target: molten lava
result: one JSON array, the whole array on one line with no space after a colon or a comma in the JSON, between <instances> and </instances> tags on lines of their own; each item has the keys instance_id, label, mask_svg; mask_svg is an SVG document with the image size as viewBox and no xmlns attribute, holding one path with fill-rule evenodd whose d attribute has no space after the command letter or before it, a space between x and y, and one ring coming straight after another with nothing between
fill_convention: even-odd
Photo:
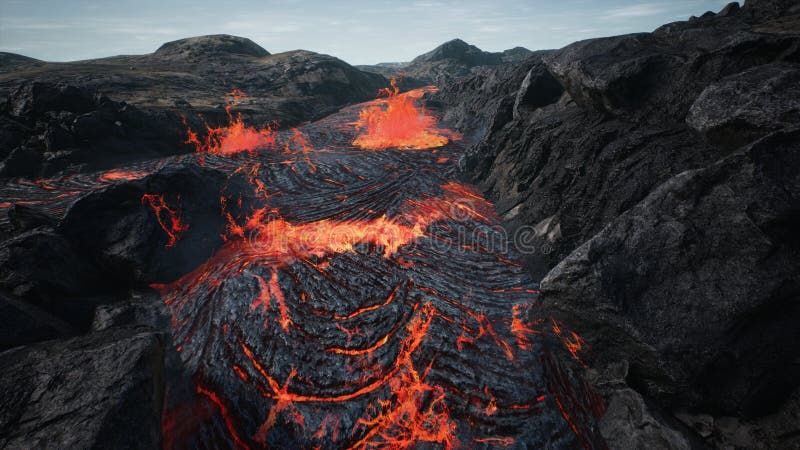
<instances>
[{"instance_id":1,"label":"molten lava","mask_svg":"<svg viewBox=\"0 0 800 450\"><path fill-rule=\"evenodd\" d=\"M145 177L150 173L146 171L132 170L113 169L100 174L98 178L103 181L113 182L118 181L127 181L136 180Z\"/></svg>"},{"instance_id":2,"label":"molten lava","mask_svg":"<svg viewBox=\"0 0 800 450\"><path fill-rule=\"evenodd\" d=\"M421 91L413 91L409 93L400 94L396 79L392 78L390 88L382 89L378 94L388 97L384 100L375 102L360 111L358 121L354 124L363 132L353 141L353 145L363 149L376 150L389 148L410 149L428 149L442 146L448 143L449 139L434 128L437 119L430 115L422 108L415 105L415 98L419 96Z\"/></svg>"},{"instance_id":3,"label":"molten lava","mask_svg":"<svg viewBox=\"0 0 800 450\"><path fill-rule=\"evenodd\" d=\"M194 386L165 408L165 441L180 447L272 448L287 445L303 448L400 449L544 446L552 436L568 444L592 440L580 399L571 402L568 380L548 381L546 373L552 363L541 359L540 335L551 330L576 358L582 341L556 324L547 328L532 307L535 293L521 266L493 249L488 234L501 219L476 188L451 180L447 162L458 160L453 145L426 152L362 152L339 140L319 150L319 141L337 133L344 120L307 134L297 128L279 133L249 128L228 107L229 127L211 129L205 142L190 134L200 153L230 155L266 147L277 151L260 153L258 159L206 158L208 164L223 164L229 176L219 200L225 222L224 244L203 264L171 284L156 285L172 315L173 343ZM360 111L357 124L363 131L353 144L363 149L427 149L448 144L447 131L434 129L435 119L413 104L423 91L400 94L395 79L383 98ZM163 196L147 193L141 201L151 206L172 247L187 229L179 210L168 205ZM186 405L205 405L211 416L193 417L196 437L180 433L176 425ZM541 428L541 440L528 430ZM234 103L244 94L233 92Z\"/></svg>"},{"instance_id":4,"label":"molten lava","mask_svg":"<svg viewBox=\"0 0 800 450\"><path fill-rule=\"evenodd\" d=\"M275 123L260 129L245 125L240 112L233 115L232 108L246 98L246 94L238 90L233 90L228 94L228 103L225 109L229 122L227 126L212 127L206 124L206 136L201 140L197 133L188 128L188 138L186 142L194 145L197 153L203 153L229 156L244 152L254 153L261 148L271 148L275 146Z\"/></svg>"},{"instance_id":5,"label":"molten lava","mask_svg":"<svg viewBox=\"0 0 800 450\"><path fill-rule=\"evenodd\" d=\"M165 247L173 247L189 227L189 225L182 221L180 210L176 208L171 208L166 202L162 194L144 194L141 200L143 204L148 204L153 210L160 226L168 236L168 241Z\"/></svg>"}]
</instances>

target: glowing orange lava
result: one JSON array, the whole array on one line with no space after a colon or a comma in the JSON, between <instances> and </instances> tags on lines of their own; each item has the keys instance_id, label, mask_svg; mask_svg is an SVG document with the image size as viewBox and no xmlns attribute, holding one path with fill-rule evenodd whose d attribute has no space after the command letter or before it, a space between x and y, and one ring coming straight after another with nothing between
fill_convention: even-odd
<instances>
[{"instance_id":1,"label":"glowing orange lava","mask_svg":"<svg viewBox=\"0 0 800 450\"><path fill-rule=\"evenodd\" d=\"M141 200L143 204L149 204L153 210L160 226L168 236L168 241L165 247L173 247L189 227L189 225L182 221L180 212L177 208L173 209L166 202L163 196L158 194L144 194Z\"/></svg>"},{"instance_id":2,"label":"glowing orange lava","mask_svg":"<svg viewBox=\"0 0 800 450\"><path fill-rule=\"evenodd\" d=\"M397 81L394 77L391 81L391 87L379 91L379 95L386 95L386 100L378 101L360 111L358 121L354 124L363 132L353 141L354 145L363 149L376 150L389 148L412 149L425 149L439 147L448 143L449 139L434 128L436 118L426 113L425 109L415 106L415 99L421 91L413 91L409 93L400 94Z\"/></svg>"},{"instance_id":3,"label":"glowing orange lava","mask_svg":"<svg viewBox=\"0 0 800 450\"><path fill-rule=\"evenodd\" d=\"M139 179L144 177L148 175L148 172L144 171L130 170L117 169L113 169L103 173L99 176L99 180L112 182L117 181L129 181Z\"/></svg>"},{"instance_id":4,"label":"glowing orange lava","mask_svg":"<svg viewBox=\"0 0 800 450\"><path fill-rule=\"evenodd\" d=\"M261 129L245 125L240 112L234 116L231 109L247 96L237 89L227 94L229 98L226 108L229 124L225 126L214 127L206 126L207 130L205 138L201 140L197 133L191 130L187 130L188 138L186 142L194 145L197 153L205 153L229 156L244 152L252 153L261 148L270 148L275 146L275 125L271 124Z\"/></svg>"}]
</instances>

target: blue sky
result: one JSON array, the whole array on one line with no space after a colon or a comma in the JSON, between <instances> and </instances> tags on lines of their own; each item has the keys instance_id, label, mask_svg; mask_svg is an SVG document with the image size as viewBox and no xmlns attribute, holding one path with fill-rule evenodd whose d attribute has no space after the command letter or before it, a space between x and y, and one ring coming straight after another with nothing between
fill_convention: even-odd
<instances>
[{"instance_id":1,"label":"blue sky","mask_svg":"<svg viewBox=\"0 0 800 450\"><path fill-rule=\"evenodd\" d=\"M226 33L250 38L272 53L297 49L305 49L333 55L353 64L368 64L386 61L406 61L446 41L458 37L489 51L497 51L520 45L532 49L557 48L580 39L652 30L662 24L721 9L727 0L632 1L626 0L499 0L337 1L279 1L236 0L228 1L109 0L101 1L75 0L0 0L0 51L8 51L50 61L67 61L123 54L151 53L162 43L179 38L207 34Z\"/></svg>"}]
</instances>

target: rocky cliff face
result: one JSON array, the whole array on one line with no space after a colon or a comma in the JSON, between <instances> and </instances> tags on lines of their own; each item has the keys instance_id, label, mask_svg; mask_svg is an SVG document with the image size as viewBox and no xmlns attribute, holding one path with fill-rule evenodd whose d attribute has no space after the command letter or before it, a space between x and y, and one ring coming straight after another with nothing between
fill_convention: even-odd
<instances>
[{"instance_id":1,"label":"rocky cliff face","mask_svg":"<svg viewBox=\"0 0 800 450\"><path fill-rule=\"evenodd\" d=\"M778 430L753 418L796 410L789 394L797 388L799 347L794 345L800 313L797 242L793 231L800 224L799 157L797 72L800 67L800 6L791 1L768 0L729 5L718 13L667 25L648 33L589 40L519 63L496 67L443 88L432 100L447 106L446 120L470 133L474 142L462 161L463 177L479 184L504 216L510 233L526 243L528 269L539 278L546 308L585 337L600 384L608 387L608 376L644 396L646 402L634 401L627 391L609 387L605 392L620 418L626 408L645 408L661 426L659 433L633 433L630 441L609 439L613 446L669 444L670 448L694 445L673 421L659 419L677 410L710 444L797 448L796 425ZM607 430L618 430L619 422L608 418ZM696 413L710 414L709 420L692 420ZM471 126L477 115L486 126Z\"/></svg>"}]
</instances>

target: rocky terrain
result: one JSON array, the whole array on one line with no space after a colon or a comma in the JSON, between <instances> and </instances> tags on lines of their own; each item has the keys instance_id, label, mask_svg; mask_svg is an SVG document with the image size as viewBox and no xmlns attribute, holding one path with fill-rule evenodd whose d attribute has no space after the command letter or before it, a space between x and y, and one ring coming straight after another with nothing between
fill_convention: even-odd
<instances>
[{"instance_id":1,"label":"rocky terrain","mask_svg":"<svg viewBox=\"0 0 800 450\"><path fill-rule=\"evenodd\" d=\"M185 39L164 44L152 54L114 57L66 63L50 63L8 53L0 55L0 99L0 126L3 131L0 143L0 177L29 176L50 176L64 170L94 170L113 166L122 162L190 151L192 147L185 144L187 121L195 129L203 129L203 121L213 125L227 121L225 106L226 94L236 89L247 95L237 110L250 123L262 125L275 121L283 128L323 117L346 105L370 99L388 83L382 76L361 71L333 57L302 50L273 55L248 39L225 35L212 35Z\"/></svg>"},{"instance_id":2,"label":"rocky terrain","mask_svg":"<svg viewBox=\"0 0 800 450\"><path fill-rule=\"evenodd\" d=\"M430 100L446 109L446 120L470 136L473 142L461 162L465 179L479 184L503 216L509 232L531 248L525 264L540 282L544 309L575 328L590 346L587 359L610 406L601 426L611 448L689 448L699 443L722 448L800 448L797 405L800 307L800 248L796 237L800 216L800 83L800 5L793 1L749 0L742 6L733 3L718 12L663 26L653 32L582 41L523 62L499 66L446 86Z\"/></svg>"},{"instance_id":3,"label":"rocky terrain","mask_svg":"<svg viewBox=\"0 0 800 450\"><path fill-rule=\"evenodd\" d=\"M749 0L644 33L580 41L558 50L486 52L457 39L409 62L353 67L332 57L301 51L273 55L246 38L207 36L166 43L153 54L68 63L51 63L0 53L0 193L0 313L6 320L0 331L0 391L14 393L0 398L0 447L190 448L319 445L323 436L356 445L375 437L442 448L455 441L481 448L532 446L540 448L800 449L800 225L800 6L794 0ZM415 246L383 257L378 242L361 243L344 253L306 255L286 262L253 246L270 230L243 231L247 212L264 202L294 227L343 219L366 229L387 217L420 221L405 209L445 198L450 215L423 208L421 217L444 214ZM464 138L436 150L367 152L349 148L358 111L341 107L370 98L400 72L403 88L436 84L423 101ZM232 159L191 154L185 129L226 122L225 98L234 87L248 93L237 106L248 123L306 124L279 133L280 151ZM495 234L485 234L464 254L436 246L435 242L502 223L514 248L511 257L487 251ZM493 206L464 186L454 190L455 177L476 185ZM162 206L143 202L151 193L163 193ZM382 374L373 385L360 371ZM248 246L236 248L236 230ZM369 365L357 358L369 347Z\"/></svg>"}]
</instances>

